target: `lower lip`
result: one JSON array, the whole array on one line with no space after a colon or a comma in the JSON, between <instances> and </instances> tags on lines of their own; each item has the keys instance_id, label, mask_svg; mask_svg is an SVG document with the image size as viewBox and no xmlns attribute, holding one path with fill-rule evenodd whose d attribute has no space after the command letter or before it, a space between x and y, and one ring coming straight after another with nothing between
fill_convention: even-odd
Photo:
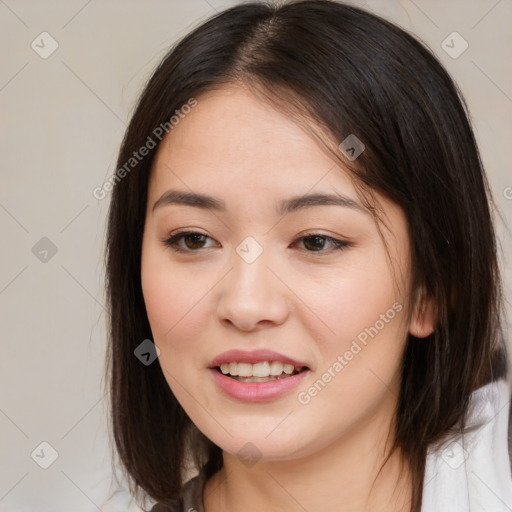
<instances>
[{"instance_id":1,"label":"lower lip","mask_svg":"<svg viewBox=\"0 0 512 512\"><path fill-rule=\"evenodd\" d=\"M294 388L302 381L309 372L309 370L305 370L297 374L284 378L272 380L265 382L244 382L228 377L217 370L213 368L209 370L220 389L226 394L235 399L247 402L257 402L270 401L280 397Z\"/></svg>"}]
</instances>

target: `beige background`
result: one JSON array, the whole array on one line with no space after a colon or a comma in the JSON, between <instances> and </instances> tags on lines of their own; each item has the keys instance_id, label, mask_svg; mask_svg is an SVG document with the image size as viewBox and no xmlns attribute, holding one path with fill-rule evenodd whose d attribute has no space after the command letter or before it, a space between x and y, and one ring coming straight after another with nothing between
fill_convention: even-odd
<instances>
[{"instance_id":1,"label":"beige background","mask_svg":"<svg viewBox=\"0 0 512 512\"><path fill-rule=\"evenodd\" d=\"M218 0L157 1L97 0L48 1L0 0L0 45L2 56L0 72L1 158L0 221L2 232L0 295L2 338L0 402L0 443L2 466L0 477L0 511L114 511L137 510L123 490L107 501L111 473L101 378L105 345L103 238L109 197L97 201L91 192L114 172L117 153L129 116L142 85L170 45L213 12L236 3ZM512 220L512 136L511 0L406 0L400 1L371 0L355 3L387 17L420 36L436 53L459 84L469 104L484 162L504 222L497 227L510 268L511 238L505 227ZM440 44L455 30L470 44L458 58L449 57ZM44 60L30 45L43 32L47 32L58 44L57 50ZM49 461L50 449L38 446L46 440L59 455L49 469L42 469L34 460ZM58 250L54 255L41 253L48 241L38 242L46 236ZM505 271L505 292L511 298L511 272ZM45 52L51 49L49 36L43 36Z\"/></svg>"}]
</instances>

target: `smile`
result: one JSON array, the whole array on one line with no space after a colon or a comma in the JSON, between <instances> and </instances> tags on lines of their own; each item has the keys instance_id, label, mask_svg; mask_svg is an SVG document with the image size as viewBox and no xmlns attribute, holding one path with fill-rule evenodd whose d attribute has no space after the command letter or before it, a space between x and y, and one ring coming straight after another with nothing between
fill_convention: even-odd
<instances>
[{"instance_id":1,"label":"smile","mask_svg":"<svg viewBox=\"0 0 512 512\"><path fill-rule=\"evenodd\" d=\"M304 367L296 367L291 364L283 363L279 361L264 361L253 364L244 362L234 362L224 363L217 367L222 373L236 380L244 382L266 382L270 380L275 380L284 378L302 372Z\"/></svg>"}]
</instances>

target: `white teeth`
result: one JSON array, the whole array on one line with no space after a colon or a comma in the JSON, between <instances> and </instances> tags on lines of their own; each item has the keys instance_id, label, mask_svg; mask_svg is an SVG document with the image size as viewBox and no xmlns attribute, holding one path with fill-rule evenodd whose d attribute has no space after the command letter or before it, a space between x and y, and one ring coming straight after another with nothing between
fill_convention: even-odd
<instances>
[{"instance_id":1,"label":"white teeth","mask_svg":"<svg viewBox=\"0 0 512 512\"><path fill-rule=\"evenodd\" d=\"M257 363L252 365L252 376L257 377L266 377L270 375L270 363L266 361L264 362Z\"/></svg>"},{"instance_id":2,"label":"white teeth","mask_svg":"<svg viewBox=\"0 0 512 512\"><path fill-rule=\"evenodd\" d=\"M270 375L275 376L281 375L282 371L283 373L284 364L278 361L272 361L270 365Z\"/></svg>"},{"instance_id":3,"label":"white teeth","mask_svg":"<svg viewBox=\"0 0 512 512\"><path fill-rule=\"evenodd\" d=\"M236 375L243 377L251 377L252 375L253 369L253 365L250 363L238 363L238 374Z\"/></svg>"},{"instance_id":4,"label":"white teeth","mask_svg":"<svg viewBox=\"0 0 512 512\"><path fill-rule=\"evenodd\" d=\"M245 377L256 377L261 378L273 376L280 376L283 372L287 375L300 372L302 367L295 368L292 364L285 364L279 361L264 361L253 364L241 362L239 363L236 362L224 363L220 365L221 372L226 375Z\"/></svg>"},{"instance_id":5,"label":"white teeth","mask_svg":"<svg viewBox=\"0 0 512 512\"><path fill-rule=\"evenodd\" d=\"M228 372L232 375L237 376L238 374L238 366L236 362L234 363L229 363L229 368Z\"/></svg>"},{"instance_id":6,"label":"white teeth","mask_svg":"<svg viewBox=\"0 0 512 512\"><path fill-rule=\"evenodd\" d=\"M290 375L292 374L294 370L294 366L290 364L285 364L283 369L285 373Z\"/></svg>"}]
</instances>

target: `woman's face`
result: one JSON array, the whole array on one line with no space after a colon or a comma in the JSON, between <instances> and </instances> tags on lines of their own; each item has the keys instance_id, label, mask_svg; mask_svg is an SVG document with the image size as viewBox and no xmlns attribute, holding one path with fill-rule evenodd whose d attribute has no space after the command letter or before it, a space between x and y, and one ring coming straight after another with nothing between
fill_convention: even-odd
<instances>
[{"instance_id":1,"label":"woman's face","mask_svg":"<svg viewBox=\"0 0 512 512\"><path fill-rule=\"evenodd\" d=\"M388 229L382 227L392 261L387 260L385 247L372 216L362 207L350 178L309 136L290 120L257 99L244 89L232 86L199 96L197 105L174 126L158 150L150 182L142 251L142 285L147 312L164 376L177 399L198 428L227 453L244 455L250 446L254 456L273 460L303 457L349 439L356 433L389 423L395 407L400 378L400 364L409 325L406 320L410 266L406 220L399 207L379 196ZM256 376L260 382L245 382L222 371ZM290 362L304 369L295 376L288 376ZM174 239L171 246L165 242L179 232L194 232ZM318 195L337 196L338 202L322 200ZM190 195L186 205L179 201L179 194ZM210 199L192 198L193 193Z\"/></svg>"}]
</instances>

